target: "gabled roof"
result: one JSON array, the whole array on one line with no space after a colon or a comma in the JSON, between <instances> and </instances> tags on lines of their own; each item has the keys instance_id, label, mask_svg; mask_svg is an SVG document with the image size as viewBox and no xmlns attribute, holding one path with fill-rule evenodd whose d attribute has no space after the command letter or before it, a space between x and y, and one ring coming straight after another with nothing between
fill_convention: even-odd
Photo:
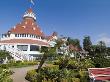
<instances>
[{"instance_id":1,"label":"gabled roof","mask_svg":"<svg viewBox=\"0 0 110 82\"><path fill-rule=\"evenodd\" d=\"M45 38L49 41L57 39L57 32L53 32L51 36L45 36ZM56 37L56 38L55 39L55 37Z\"/></svg>"},{"instance_id":2,"label":"gabled roof","mask_svg":"<svg viewBox=\"0 0 110 82\"><path fill-rule=\"evenodd\" d=\"M78 48L78 47L71 44L69 45L67 46L69 46L69 50L72 51L80 51L82 50Z\"/></svg>"}]
</instances>

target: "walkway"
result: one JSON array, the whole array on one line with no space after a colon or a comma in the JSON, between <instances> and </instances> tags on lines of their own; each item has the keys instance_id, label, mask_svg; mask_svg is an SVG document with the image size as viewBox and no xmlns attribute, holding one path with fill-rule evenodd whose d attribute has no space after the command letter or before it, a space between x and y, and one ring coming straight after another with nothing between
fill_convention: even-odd
<instances>
[{"instance_id":1,"label":"walkway","mask_svg":"<svg viewBox=\"0 0 110 82\"><path fill-rule=\"evenodd\" d=\"M13 80L13 82L30 82L26 80L25 79L25 78L27 71L35 69L39 66L36 65L34 66L27 67L19 68L12 68L11 70L15 72L13 73L15 74L11 75L11 77Z\"/></svg>"}]
</instances>

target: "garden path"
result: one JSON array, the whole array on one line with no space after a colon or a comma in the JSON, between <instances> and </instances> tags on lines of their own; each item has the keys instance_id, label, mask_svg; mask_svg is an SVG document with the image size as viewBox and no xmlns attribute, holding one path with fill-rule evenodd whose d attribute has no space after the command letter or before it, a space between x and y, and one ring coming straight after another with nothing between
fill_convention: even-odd
<instances>
[{"instance_id":1,"label":"garden path","mask_svg":"<svg viewBox=\"0 0 110 82\"><path fill-rule=\"evenodd\" d=\"M25 78L27 71L35 69L39 66L38 65L34 65L34 66L25 67L19 68L11 68L11 70L15 73L11 75L11 77L13 80L13 82L30 82L25 79Z\"/></svg>"}]
</instances>

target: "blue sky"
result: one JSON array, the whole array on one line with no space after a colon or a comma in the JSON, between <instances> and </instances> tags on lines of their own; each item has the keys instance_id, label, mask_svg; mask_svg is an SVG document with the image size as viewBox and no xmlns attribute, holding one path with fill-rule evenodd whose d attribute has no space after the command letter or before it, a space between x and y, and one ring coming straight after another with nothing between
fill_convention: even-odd
<instances>
[{"instance_id":1,"label":"blue sky","mask_svg":"<svg viewBox=\"0 0 110 82\"><path fill-rule=\"evenodd\" d=\"M57 31L59 34L60 35L69 36L71 37L80 39L82 42L83 37L86 35L90 35L93 42L94 43L95 43L100 40L106 41L107 45L110 45L110 0L32 0L35 2L35 6L33 8L34 12L37 13L37 22L38 24L44 32L44 33L48 35L52 33L53 31ZM1 0L0 5L0 34L4 33L12 27L21 21L24 13L29 7L30 5L29 0Z\"/></svg>"}]
</instances>

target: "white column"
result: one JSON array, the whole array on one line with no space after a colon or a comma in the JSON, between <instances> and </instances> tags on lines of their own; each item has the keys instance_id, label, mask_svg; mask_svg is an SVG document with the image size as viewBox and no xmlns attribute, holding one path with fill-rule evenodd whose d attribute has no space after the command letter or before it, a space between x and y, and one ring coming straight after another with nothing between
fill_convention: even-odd
<instances>
[{"instance_id":1,"label":"white column","mask_svg":"<svg viewBox=\"0 0 110 82\"><path fill-rule=\"evenodd\" d=\"M41 51L41 46L39 46L39 51Z\"/></svg>"},{"instance_id":2,"label":"white column","mask_svg":"<svg viewBox=\"0 0 110 82\"><path fill-rule=\"evenodd\" d=\"M15 49L19 49L17 48L17 44L15 44L13 45Z\"/></svg>"},{"instance_id":3,"label":"white column","mask_svg":"<svg viewBox=\"0 0 110 82\"><path fill-rule=\"evenodd\" d=\"M27 52L30 52L30 44L28 44L28 47Z\"/></svg>"}]
</instances>

